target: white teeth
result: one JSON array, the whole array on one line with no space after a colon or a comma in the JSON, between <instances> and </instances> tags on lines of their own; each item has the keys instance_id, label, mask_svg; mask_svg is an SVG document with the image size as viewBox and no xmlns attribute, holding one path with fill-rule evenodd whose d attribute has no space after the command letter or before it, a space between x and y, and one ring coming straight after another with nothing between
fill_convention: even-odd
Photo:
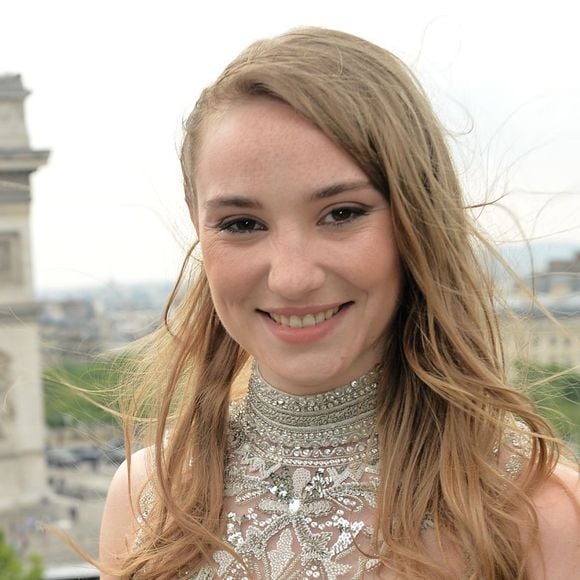
<instances>
[{"instance_id":1,"label":"white teeth","mask_svg":"<svg viewBox=\"0 0 580 580\"><path fill-rule=\"evenodd\" d=\"M298 316L292 315L289 320L289 326L293 328L301 328L302 324L301 320Z\"/></svg>"},{"instance_id":2,"label":"white teeth","mask_svg":"<svg viewBox=\"0 0 580 580\"><path fill-rule=\"evenodd\" d=\"M270 313L270 317L277 323L283 326L287 326L293 328L300 328L313 326L331 318L333 316L339 311L340 307L336 307L316 314L308 314L303 317L292 315L288 317L287 316Z\"/></svg>"}]
</instances>

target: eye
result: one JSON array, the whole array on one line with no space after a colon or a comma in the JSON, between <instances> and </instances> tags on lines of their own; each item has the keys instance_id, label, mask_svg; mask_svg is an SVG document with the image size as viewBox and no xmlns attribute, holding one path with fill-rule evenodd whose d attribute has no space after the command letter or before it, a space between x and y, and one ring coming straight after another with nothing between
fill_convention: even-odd
<instances>
[{"instance_id":1,"label":"eye","mask_svg":"<svg viewBox=\"0 0 580 580\"><path fill-rule=\"evenodd\" d=\"M368 213L367 209L360 207L345 206L343 207L339 207L334 209L324 216L320 223L329 225L333 225L337 226L351 222Z\"/></svg>"},{"instance_id":2,"label":"eye","mask_svg":"<svg viewBox=\"0 0 580 580\"><path fill-rule=\"evenodd\" d=\"M257 221L251 218L237 218L228 220L218 225L218 229L221 231L225 231L231 233L251 233L257 231L262 231L266 229L264 225Z\"/></svg>"}]
</instances>

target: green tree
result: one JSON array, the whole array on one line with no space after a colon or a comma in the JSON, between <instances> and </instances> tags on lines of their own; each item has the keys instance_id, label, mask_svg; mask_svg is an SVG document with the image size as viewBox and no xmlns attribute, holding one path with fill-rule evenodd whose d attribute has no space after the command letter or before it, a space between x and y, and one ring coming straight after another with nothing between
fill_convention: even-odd
<instances>
[{"instance_id":1,"label":"green tree","mask_svg":"<svg viewBox=\"0 0 580 580\"><path fill-rule=\"evenodd\" d=\"M76 424L115 423L114 415L105 409L111 407L116 395L118 386L121 380L122 362L115 360L103 360L96 362L65 362L58 366L45 370L43 377L46 422L49 427L59 427Z\"/></svg>"},{"instance_id":2,"label":"green tree","mask_svg":"<svg viewBox=\"0 0 580 580\"><path fill-rule=\"evenodd\" d=\"M559 365L545 365L532 364L527 366L522 364L518 368L520 379L529 389L529 393L535 401L542 415L550 421L556 428L561 436L573 445L580 449L580 374L570 371Z\"/></svg>"},{"instance_id":3,"label":"green tree","mask_svg":"<svg viewBox=\"0 0 580 580\"><path fill-rule=\"evenodd\" d=\"M27 567L21 562L13 548L7 542L4 532L0 529L0 580L42 580L43 570L41 562L39 557L35 556L30 557Z\"/></svg>"}]
</instances>

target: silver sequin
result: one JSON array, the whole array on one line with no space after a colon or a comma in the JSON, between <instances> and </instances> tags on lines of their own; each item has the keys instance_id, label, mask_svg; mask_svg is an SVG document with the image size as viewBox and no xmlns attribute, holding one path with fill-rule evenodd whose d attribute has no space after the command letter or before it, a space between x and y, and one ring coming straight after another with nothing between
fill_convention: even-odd
<instances>
[{"instance_id":1,"label":"silver sequin","mask_svg":"<svg viewBox=\"0 0 580 580\"><path fill-rule=\"evenodd\" d=\"M327 393L307 396L296 396L283 393L269 386L254 369L246 398L231 407L230 450L227 461L225 494L228 517L226 541L233 546L253 578L319 578L338 580L359 578L363 569L367 574L374 567L355 545L369 550L378 481L378 441L375 431L375 420L378 372L374 370L344 386ZM216 578L241 578L246 572L234 558L228 559L225 552L215 554L217 568L213 569ZM207 574L208 567L199 573Z\"/></svg>"},{"instance_id":2,"label":"silver sequin","mask_svg":"<svg viewBox=\"0 0 580 580\"><path fill-rule=\"evenodd\" d=\"M364 555L373 553L371 543L379 475L378 471L379 451L375 421L378 371L374 370L347 385L324 394L301 396L285 394L268 385L254 368L247 395L240 401L232 404L230 412L229 441L225 475L225 512L227 516L225 540L238 553L238 560L225 550L214 553L215 565L182 573L183 577L200 580L217 579L242 580L247 579L300 580L306 578L337 580L371 578L380 567L380 560ZM493 455L501 459L507 477L517 477L529 450L529 440L519 423L518 430L508 430L502 442L509 451L506 457L497 445ZM142 498L143 516L147 515L153 496L148 490ZM427 530L435 526L431 514L427 514L420 528Z\"/></svg>"}]
</instances>

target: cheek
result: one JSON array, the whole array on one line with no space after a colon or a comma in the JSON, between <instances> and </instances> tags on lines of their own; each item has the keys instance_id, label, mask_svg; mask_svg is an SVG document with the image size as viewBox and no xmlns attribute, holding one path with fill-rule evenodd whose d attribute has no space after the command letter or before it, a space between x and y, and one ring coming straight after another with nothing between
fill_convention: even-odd
<instances>
[{"instance_id":1,"label":"cheek","mask_svg":"<svg viewBox=\"0 0 580 580\"><path fill-rule=\"evenodd\" d=\"M382 262L378 262L383 267L376 267L376 284L378 289L376 294L380 294L386 309L386 315L391 317L396 309L400 298L402 287L402 272L399 258L397 253L381 256Z\"/></svg>"},{"instance_id":2,"label":"cheek","mask_svg":"<svg viewBox=\"0 0 580 580\"><path fill-rule=\"evenodd\" d=\"M385 229L382 225L359 239L357 244L351 244L343 256L343 264L348 264L353 276L360 281L362 287L366 287L370 290L391 293L400 286L401 271L399 254L394 241L390 236L385 237Z\"/></svg>"},{"instance_id":3,"label":"cheek","mask_svg":"<svg viewBox=\"0 0 580 580\"><path fill-rule=\"evenodd\" d=\"M368 302L367 316L369 333L367 340L373 345L379 344L390 332L394 319L399 307L402 290L402 273L398 256L377 256L374 266L367 278Z\"/></svg>"},{"instance_id":4,"label":"cheek","mask_svg":"<svg viewBox=\"0 0 580 580\"><path fill-rule=\"evenodd\" d=\"M216 280L227 279L228 276L233 275L238 260L236 260L236 253L213 234L200 235L200 242L204 268L209 280Z\"/></svg>"},{"instance_id":5,"label":"cheek","mask_svg":"<svg viewBox=\"0 0 580 580\"><path fill-rule=\"evenodd\" d=\"M368 300L366 314L370 332L370 340L375 341L387 330L398 308L402 289L402 272L398 250L394 241L390 236L385 237L385 229L380 228L366 239L364 244L359 247L356 255L351 255L349 260L353 265L353 272Z\"/></svg>"},{"instance_id":6,"label":"cheek","mask_svg":"<svg viewBox=\"0 0 580 580\"><path fill-rule=\"evenodd\" d=\"M219 243L206 242L202 241L203 266L208 280L213 301L218 314L225 324L228 312L249 295L254 285L248 265L248 260Z\"/></svg>"}]
</instances>

